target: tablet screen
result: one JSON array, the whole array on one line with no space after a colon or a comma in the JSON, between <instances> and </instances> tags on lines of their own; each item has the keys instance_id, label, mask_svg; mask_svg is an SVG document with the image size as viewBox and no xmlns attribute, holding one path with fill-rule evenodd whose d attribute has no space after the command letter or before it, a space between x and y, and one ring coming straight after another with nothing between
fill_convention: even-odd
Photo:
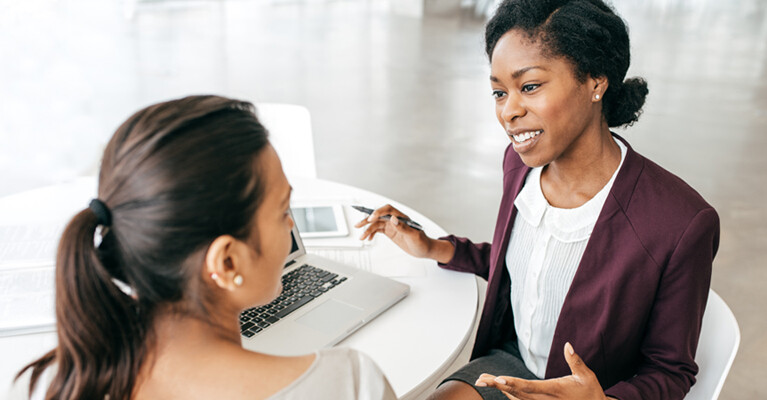
<instances>
[{"instance_id":1,"label":"tablet screen","mask_svg":"<svg viewBox=\"0 0 767 400\"><path fill-rule=\"evenodd\" d=\"M333 208L329 206L321 206L317 207L297 207L292 209L294 221L298 227L299 232L306 233L331 232L335 232L339 230Z\"/></svg>"}]
</instances>

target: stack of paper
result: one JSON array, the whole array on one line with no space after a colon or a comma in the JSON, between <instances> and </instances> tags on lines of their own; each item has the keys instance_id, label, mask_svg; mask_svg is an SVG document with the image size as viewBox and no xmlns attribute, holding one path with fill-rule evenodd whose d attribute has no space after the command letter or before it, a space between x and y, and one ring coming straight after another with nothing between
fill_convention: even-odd
<instances>
[{"instance_id":1,"label":"stack of paper","mask_svg":"<svg viewBox=\"0 0 767 400\"><path fill-rule=\"evenodd\" d=\"M0 336L55 330L55 256L59 238L63 229L62 224L37 224L35 225L0 225Z\"/></svg>"}]
</instances>

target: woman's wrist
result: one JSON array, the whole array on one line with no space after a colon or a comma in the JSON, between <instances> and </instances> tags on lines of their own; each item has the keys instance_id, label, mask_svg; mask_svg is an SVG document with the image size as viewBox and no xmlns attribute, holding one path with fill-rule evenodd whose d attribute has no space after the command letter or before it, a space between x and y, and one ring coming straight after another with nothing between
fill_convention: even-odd
<instances>
[{"instance_id":1,"label":"woman's wrist","mask_svg":"<svg viewBox=\"0 0 767 400\"><path fill-rule=\"evenodd\" d=\"M452 243L446 240L434 239L430 238L429 249L426 257L441 263L445 264L452 260L454 255L455 249Z\"/></svg>"}]
</instances>

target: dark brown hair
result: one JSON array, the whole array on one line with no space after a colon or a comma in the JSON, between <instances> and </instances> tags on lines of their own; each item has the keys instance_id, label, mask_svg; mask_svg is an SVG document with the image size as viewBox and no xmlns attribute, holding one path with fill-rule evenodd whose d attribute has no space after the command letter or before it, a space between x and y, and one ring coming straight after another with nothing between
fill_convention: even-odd
<instances>
[{"instance_id":1,"label":"dark brown hair","mask_svg":"<svg viewBox=\"0 0 767 400\"><path fill-rule=\"evenodd\" d=\"M206 293L201 287L200 257L192 257L205 250L216 237L227 233L241 240L251 237L251 228L264 191L258 160L261 152L268 144L266 131L256 118L252 104L216 96L192 96L150 106L137 112L119 127L105 149L99 176L98 196L110 209L112 220L98 248L93 244L98 222L90 208L79 212L66 227L59 245L56 262L56 307L58 347L23 369L17 377L32 367L31 391L43 370L55 363L59 369L46 393L46 399L127 399L131 397L141 365L146 361L152 338L151 325L159 305L174 305L174 311L206 318ZM127 295L113 283L114 278L124 282L134 290L134 296Z\"/></svg>"}]
</instances>

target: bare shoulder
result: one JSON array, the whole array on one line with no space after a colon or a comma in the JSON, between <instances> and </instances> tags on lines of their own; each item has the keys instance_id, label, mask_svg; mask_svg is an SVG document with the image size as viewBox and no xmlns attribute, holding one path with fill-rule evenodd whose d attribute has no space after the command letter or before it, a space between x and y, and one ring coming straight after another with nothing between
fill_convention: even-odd
<instances>
[{"instance_id":1,"label":"bare shoulder","mask_svg":"<svg viewBox=\"0 0 767 400\"><path fill-rule=\"evenodd\" d=\"M158 358L148 377L138 389L134 398L138 399L151 398L209 398L254 399L266 398L276 393L296 380L311 367L315 360L315 354L286 357L251 352L235 346L218 347L205 350L191 349L185 354L166 354Z\"/></svg>"}]
</instances>

